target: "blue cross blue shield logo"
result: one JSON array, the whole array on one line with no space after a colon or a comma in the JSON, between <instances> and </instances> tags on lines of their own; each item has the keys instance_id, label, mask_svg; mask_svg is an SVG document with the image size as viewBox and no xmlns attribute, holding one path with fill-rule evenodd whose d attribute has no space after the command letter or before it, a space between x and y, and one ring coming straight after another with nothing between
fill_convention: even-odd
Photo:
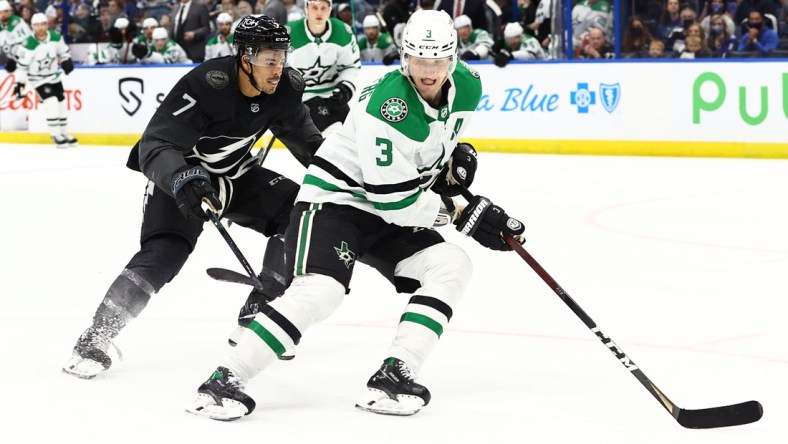
<instances>
[{"instance_id":1,"label":"blue cross blue shield logo","mask_svg":"<svg viewBox=\"0 0 788 444\"><path fill-rule=\"evenodd\" d=\"M570 100L572 105L576 105L578 113L587 114L589 111L589 106L596 104L596 94L594 91L590 91L588 87L588 83L581 82L577 84L577 90L570 93Z\"/></svg>"},{"instance_id":2,"label":"blue cross blue shield logo","mask_svg":"<svg viewBox=\"0 0 788 444\"><path fill-rule=\"evenodd\" d=\"M608 84L601 83L600 86L599 93L601 102L605 110L609 113L613 112L619 104L621 95L621 88L620 83Z\"/></svg>"}]
</instances>

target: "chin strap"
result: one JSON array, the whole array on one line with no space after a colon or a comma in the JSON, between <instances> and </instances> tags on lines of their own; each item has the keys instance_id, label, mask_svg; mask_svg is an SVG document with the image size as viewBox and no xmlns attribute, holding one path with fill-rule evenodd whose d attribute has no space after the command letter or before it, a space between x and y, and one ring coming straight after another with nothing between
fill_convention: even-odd
<instances>
[{"instance_id":1,"label":"chin strap","mask_svg":"<svg viewBox=\"0 0 788 444\"><path fill-rule=\"evenodd\" d=\"M242 63L242 59L239 59L239 67L244 74L246 74L249 80L251 85L259 92L261 93L263 92L259 87L256 82L252 74L253 74L253 67L254 65L250 63L250 70L247 72L244 68Z\"/></svg>"}]
</instances>

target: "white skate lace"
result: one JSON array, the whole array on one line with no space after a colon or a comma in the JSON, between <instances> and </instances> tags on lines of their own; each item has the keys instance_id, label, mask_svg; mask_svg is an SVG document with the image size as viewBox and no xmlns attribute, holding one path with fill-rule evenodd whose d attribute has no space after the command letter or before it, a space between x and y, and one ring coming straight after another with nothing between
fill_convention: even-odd
<instances>
[{"instance_id":1,"label":"white skate lace","mask_svg":"<svg viewBox=\"0 0 788 444\"><path fill-rule=\"evenodd\" d=\"M405 362L401 361L398 363L398 367L402 376L411 381L414 381L417 377L415 372L410 369Z\"/></svg>"}]
</instances>

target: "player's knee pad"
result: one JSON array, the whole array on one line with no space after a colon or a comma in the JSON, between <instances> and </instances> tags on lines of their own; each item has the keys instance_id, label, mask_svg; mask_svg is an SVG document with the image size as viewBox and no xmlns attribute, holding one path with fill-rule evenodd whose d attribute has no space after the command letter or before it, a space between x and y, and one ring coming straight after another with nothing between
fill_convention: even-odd
<instances>
[{"instance_id":1,"label":"player's knee pad","mask_svg":"<svg viewBox=\"0 0 788 444\"><path fill-rule=\"evenodd\" d=\"M422 286L413 294L436 298L450 306L456 303L465 292L472 273L472 263L463 249L453 244L443 242L432 246L400 262L395 269L395 275L410 277L418 280Z\"/></svg>"},{"instance_id":2,"label":"player's knee pad","mask_svg":"<svg viewBox=\"0 0 788 444\"><path fill-rule=\"evenodd\" d=\"M342 302L345 292L344 286L333 278L318 274L307 274L295 278L283 296L271 302L269 306L288 321L301 333L311 326L323 320L333 313ZM295 337L294 343L299 342Z\"/></svg>"}]
</instances>

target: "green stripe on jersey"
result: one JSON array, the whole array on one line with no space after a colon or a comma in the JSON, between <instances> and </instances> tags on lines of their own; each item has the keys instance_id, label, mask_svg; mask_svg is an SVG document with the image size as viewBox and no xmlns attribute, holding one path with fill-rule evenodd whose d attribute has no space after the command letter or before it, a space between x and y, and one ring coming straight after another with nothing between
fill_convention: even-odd
<instances>
[{"instance_id":1,"label":"green stripe on jersey","mask_svg":"<svg viewBox=\"0 0 788 444\"><path fill-rule=\"evenodd\" d=\"M406 321L416 323L424 326L436 333L439 337L442 335L443 329L442 325L438 322L432 319L427 316L415 313L409 312L405 312L400 319L400 322L404 322Z\"/></svg>"},{"instance_id":2,"label":"green stripe on jersey","mask_svg":"<svg viewBox=\"0 0 788 444\"><path fill-rule=\"evenodd\" d=\"M315 211L320 210L320 204L312 204L309 210L302 213L301 221L301 225L299 228L299 234L297 246L295 268L294 273L296 276L305 274L306 260L308 253L308 243L311 232L312 221Z\"/></svg>"},{"instance_id":3,"label":"green stripe on jersey","mask_svg":"<svg viewBox=\"0 0 788 444\"><path fill-rule=\"evenodd\" d=\"M273 334L272 334L260 324L256 320L252 320L247 327L248 328L256 333L279 357L285 352L285 348L281 342L275 338Z\"/></svg>"},{"instance_id":4,"label":"green stripe on jersey","mask_svg":"<svg viewBox=\"0 0 788 444\"><path fill-rule=\"evenodd\" d=\"M369 200L365 195L348 190L343 189L333 184L310 174L306 174L304 178L303 184L316 186L324 190L332 192L342 192L347 193L358 199L366 201L373 205L375 209L383 211L400 210L405 208L415 203L422 191L419 187L414 193L407 197L398 201L392 202L379 202Z\"/></svg>"}]
</instances>

